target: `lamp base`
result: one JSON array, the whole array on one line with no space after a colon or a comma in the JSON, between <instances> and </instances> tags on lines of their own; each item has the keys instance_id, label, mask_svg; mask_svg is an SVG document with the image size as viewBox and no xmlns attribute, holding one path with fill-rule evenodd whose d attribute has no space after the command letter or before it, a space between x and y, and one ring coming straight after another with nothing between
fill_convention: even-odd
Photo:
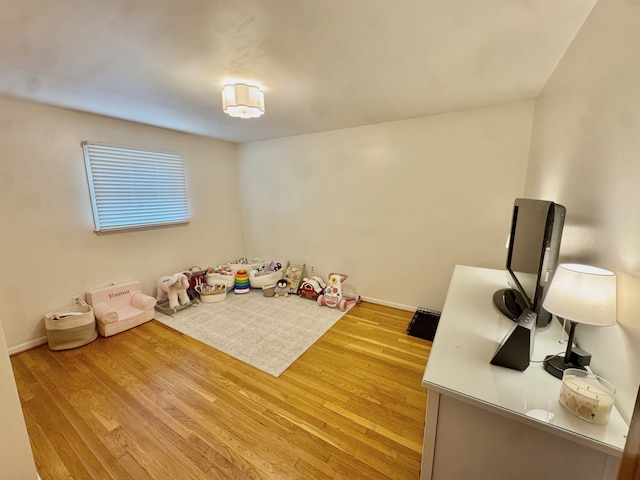
<instances>
[{"instance_id":1,"label":"lamp base","mask_svg":"<svg viewBox=\"0 0 640 480\"><path fill-rule=\"evenodd\" d=\"M572 364L571 362L565 362L565 357L559 356L547 356L544 360L543 365L545 370L552 375L557 378L562 379L564 371L569 368L574 368L582 370L586 370L585 368L579 365Z\"/></svg>"}]
</instances>

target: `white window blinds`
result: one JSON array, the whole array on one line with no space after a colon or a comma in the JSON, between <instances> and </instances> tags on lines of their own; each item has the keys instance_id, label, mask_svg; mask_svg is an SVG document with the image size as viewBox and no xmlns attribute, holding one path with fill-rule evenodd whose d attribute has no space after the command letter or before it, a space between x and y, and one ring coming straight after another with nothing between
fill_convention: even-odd
<instances>
[{"instance_id":1,"label":"white window blinds","mask_svg":"<svg viewBox=\"0 0 640 480\"><path fill-rule=\"evenodd\" d=\"M190 218L185 173L182 157L176 154L155 152L84 142L83 147L96 231L103 231L147 227L188 222Z\"/></svg>"}]
</instances>

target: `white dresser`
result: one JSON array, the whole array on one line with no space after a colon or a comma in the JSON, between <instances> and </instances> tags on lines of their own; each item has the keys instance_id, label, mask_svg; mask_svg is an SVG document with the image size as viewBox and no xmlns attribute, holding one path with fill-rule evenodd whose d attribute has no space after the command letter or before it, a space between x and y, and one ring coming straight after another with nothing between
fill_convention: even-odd
<instances>
[{"instance_id":1,"label":"white dresser","mask_svg":"<svg viewBox=\"0 0 640 480\"><path fill-rule=\"evenodd\" d=\"M628 429L615 407L607 423L602 425L592 424L570 414L558 402L561 381L544 371L541 363L533 363L523 372L492 365L491 360L500 342L514 324L498 312L492 302L493 292L508 286L505 271L462 266L457 266L452 277L442 314L422 382L428 393L421 479L450 480L490 480L513 479L520 480L615 479ZM536 330L533 361L542 360L546 355L564 352L566 345L560 343L562 328L555 318L548 327Z\"/></svg>"}]
</instances>

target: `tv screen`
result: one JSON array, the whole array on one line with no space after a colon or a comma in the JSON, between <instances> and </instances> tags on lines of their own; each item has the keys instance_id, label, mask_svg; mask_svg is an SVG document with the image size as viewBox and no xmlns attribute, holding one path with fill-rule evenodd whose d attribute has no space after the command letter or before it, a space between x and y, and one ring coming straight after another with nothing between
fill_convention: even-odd
<instances>
[{"instance_id":1,"label":"tv screen","mask_svg":"<svg viewBox=\"0 0 640 480\"><path fill-rule=\"evenodd\" d=\"M541 307L545 292L557 265L562 232L566 210L563 206L550 201L531 199L517 198L514 203L506 266L509 282L511 288L498 291L494 296L494 300L500 311L513 320L517 320L525 308L532 310L537 316L537 326L542 327L549 323L552 316Z\"/></svg>"}]
</instances>

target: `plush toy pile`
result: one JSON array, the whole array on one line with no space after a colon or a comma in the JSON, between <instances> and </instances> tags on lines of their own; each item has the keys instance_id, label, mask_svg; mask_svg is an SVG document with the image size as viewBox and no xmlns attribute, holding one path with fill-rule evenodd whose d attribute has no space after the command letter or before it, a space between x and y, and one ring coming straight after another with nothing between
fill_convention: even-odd
<instances>
[{"instance_id":1,"label":"plush toy pile","mask_svg":"<svg viewBox=\"0 0 640 480\"><path fill-rule=\"evenodd\" d=\"M302 298L316 301L321 306L337 307L345 311L349 303L361 303L361 295L344 295L342 283L349 277L345 274L329 273L328 282L317 276L304 277L306 264L288 262L285 270L282 264L274 261L266 262L256 258L251 260L246 257L240 257L232 262L204 269L193 267L188 271L180 272L159 278L157 288L157 304L164 302L175 312L179 309L191 305L191 299L196 299L206 293L212 297L226 288L225 293L233 290L239 294L247 293L252 289L261 289L265 297L285 297L296 294ZM218 301L226 297L216 295ZM313 265L310 270L315 271ZM161 305L161 311L165 306Z\"/></svg>"}]
</instances>

